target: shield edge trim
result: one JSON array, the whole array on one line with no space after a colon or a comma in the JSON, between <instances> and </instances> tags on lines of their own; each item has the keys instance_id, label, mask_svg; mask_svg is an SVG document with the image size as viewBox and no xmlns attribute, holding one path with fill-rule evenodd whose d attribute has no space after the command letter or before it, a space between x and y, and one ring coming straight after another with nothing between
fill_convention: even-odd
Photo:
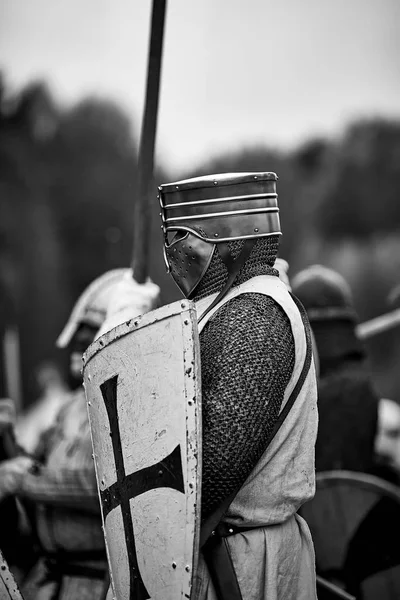
<instances>
[{"instance_id":1,"label":"shield edge trim","mask_svg":"<svg viewBox=\"0 0 400 600\"><path fill-rule=\"evenodd\" d=\"M194 586L194 579L198 566L200 547L201 500L202 462L202 406L201 383L200 346L197 318L197 312L193 302L183 303L182 301L181 306L188 304L186 309L181 308L181 315L183 333L185 347L188 340L193 341L193 345L189 342L188 347L193 349L193 355L189 356L185 349L184 356L185 390L187 395L186 410L187 415L190 408L194 408L194 417L197 442L197 470L195 477L197 482L196 489L197 492L193 508L196 516L195 523L192 562L192 569L190 586L191 596ZM192 366L197 362L199 366L197 376ZM188 456L188 448L190 441L188 437L186 438L187 446L186 451ZM188 466L187 481L190 481L189 476L189 463ZM190 328L186 326L190 324Z\"/></svg>"},{"instance_id":2,"label":"shield edge trim","mask_svg":"<svg viewBox=\"0 0 400 600\"><path fill-rule=\"evenodd\" d=\"M197 315L194 301L180 300L144 314L136 317L124 322L107 332L97 339L91 344L83 355L83 367L86 367L95 354L96 354L103 348L111 344L131 331L147 326L155 322L180 314L184 311L195 312L197 322Z\"/></svg>"}]
</instances>

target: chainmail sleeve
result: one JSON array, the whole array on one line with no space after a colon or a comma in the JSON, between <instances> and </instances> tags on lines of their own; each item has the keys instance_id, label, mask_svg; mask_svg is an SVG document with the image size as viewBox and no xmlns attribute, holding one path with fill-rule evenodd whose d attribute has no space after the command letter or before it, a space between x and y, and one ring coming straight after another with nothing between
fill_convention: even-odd
<instances>
[{"instance_id":1,"label":"chainmail sleeve","mask_svg":"<svg viewBox=\"0 0 400 600\"><path fill-rule=\"evenodd\" d=\"M206 518L232 493L242 485L262 455L269 436L278 417L285 391L293 370L295 361L295 351L294 340L289 319L280 306L270 297L257 293L247 293L234 298L222 307L206 325L200 336L203 404L203 464L202 487L202 517Z\"/></svg>"}]
</instances>

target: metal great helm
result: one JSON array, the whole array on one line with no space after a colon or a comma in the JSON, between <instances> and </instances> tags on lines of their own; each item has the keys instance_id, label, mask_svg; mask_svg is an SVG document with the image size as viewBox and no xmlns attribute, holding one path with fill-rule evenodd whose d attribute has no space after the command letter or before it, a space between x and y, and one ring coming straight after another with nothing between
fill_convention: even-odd
<instances>
[{"instance_id":1,"label":"metal great helm","mask_svg":"<svg viewBox=\"0 0 400 600\"><path fill-rule=\"evenodd\" d=\"M277 175L271 172L255 172L253 173L233 173L204 176L161 185L158 189L161 208L162 227L164 235L164 256L168 270L185 296L191 298L209 266L215 247L236 240L255 240L259 238L281 234L276 188Z\"/></svg>"}]
</instances>

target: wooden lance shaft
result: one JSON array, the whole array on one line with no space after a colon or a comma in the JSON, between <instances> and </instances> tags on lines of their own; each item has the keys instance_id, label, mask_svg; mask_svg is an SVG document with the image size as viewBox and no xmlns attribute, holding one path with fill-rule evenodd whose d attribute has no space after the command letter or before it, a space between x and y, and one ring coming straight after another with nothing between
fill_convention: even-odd
<instances>
[{"instance_id":1,"label":"wooden lance shaft","mask_svg":"<svg viewBox=\"0 0 400 600\"><path fill-rule=\"evenodd\" d=\"M357 326L357 332L358 336L362 339L367 339L388 330L400 325L400 308L380 316L363 323Z\"/></svg>"},{"instance_id":2,"label":"wooden lance shaft","mask_svg":"<svg viewBox=\"0 0 400 600\"><path fill-rule=\"evenodd\" d=\"M150 235L150 219L149 200L150 184L152 183L159 94L165 15L166 9L166 0L153 0L151 27L151 35L148 59L147 83L144 112L142 123L138 162L138 194L134 214L134 230L133 253L131 264L135 280L139 283L145 283L148 273L148 263Z\"/></svg>"}]
</instances>

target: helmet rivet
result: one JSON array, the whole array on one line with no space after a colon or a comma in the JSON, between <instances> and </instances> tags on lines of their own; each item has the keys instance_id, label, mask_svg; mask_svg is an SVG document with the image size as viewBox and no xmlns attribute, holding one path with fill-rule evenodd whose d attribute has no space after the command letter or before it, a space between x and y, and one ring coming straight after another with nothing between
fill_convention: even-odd
<instances>
[{"instance_id":1,"label":"helmet rivet","mask_svg":"<svg viewBox=\"0 0 400 600\"><path fill-rule=\"evenodd\" d=\"M218 181L213 181L214 185L218 185Z\"/></svg>"},{"instance_id":2,"label":"helmet rivet","mask_svg":"<svg viewBox=\"0 0 400 600\"><path fill-rule=\"evenodd\" d=\"M259 228L254 228L254 232L257 233L259 232Z\"/></svg>"},{"instance_id":3,"label":"helmet rivet","mask_svg":"<svg viewBox=\"0 0 400 600\"><path fill-rule=\"evenodd\" d=\"M177 184L176 189L177 190L179 190L179 186Z\"/></svg>"},{"instance_id":4,"label":"helmet rivet","mask_svg":"<svg viewBox=\"0 0 400 600\"><path fill-rule=\"evenodd\" d=\"M219 237L219 234L218 233L214 233L214 237Z\"/></svg>"},{"instance_id":5,"label":"helmet rivet","mask_svg":"<svg viewBox=\"0 0 400 600\"><path fill-rule=\"evenodd\" d=\"M254 179L257 180L258 178L258 176L254 176Z\"/></svg>"}]
</instances>

